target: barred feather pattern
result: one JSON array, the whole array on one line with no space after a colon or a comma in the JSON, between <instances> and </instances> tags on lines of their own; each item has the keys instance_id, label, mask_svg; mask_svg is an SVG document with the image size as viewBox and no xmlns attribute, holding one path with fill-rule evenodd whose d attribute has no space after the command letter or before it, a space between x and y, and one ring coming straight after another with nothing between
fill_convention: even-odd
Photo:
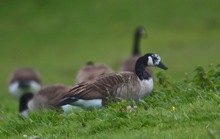
<instances>
[{"instance_id":1,"label":"barred feather pattern","mask_svg":"<svg viewBox=\"0 0 220 139\"><path fill-rule=\"evenodd\" d=\"M141 88L139 80L135 73L131 72L122 72L118 73L112 73L104 75L99 77L94 80L82 83L74 87L68 92L67 91L66 96L64 96L64 100L66 99L65 98L72 97L80 99L88 100L97 99L116 98L120 98L128 100L134 99L136 101L138 100L140 95L139 93Z\"/></svg>"}]
</instances>

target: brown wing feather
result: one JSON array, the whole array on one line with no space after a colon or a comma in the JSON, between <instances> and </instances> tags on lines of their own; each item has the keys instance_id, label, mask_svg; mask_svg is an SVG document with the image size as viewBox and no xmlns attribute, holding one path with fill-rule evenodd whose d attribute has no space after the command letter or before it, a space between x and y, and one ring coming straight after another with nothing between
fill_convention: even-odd
<instances>
[{"instance_id":1,"label":"brown wing feather","mask_svg":"<svg viewBox=\"0 0 220 139\"><path fill-rule=\"evenodd\" d=\"M112 98L118 97L126 99L132 97L132 98L137 97L134 92L139 92L140 88L140 84L138 80L138 77L132 72L122 72L118 73L112 73L101 76L91 81L85 82L78 85L74 87L68 92L67 93L66 97L73 97L81 99L89 100L94 99L104 99L110 97L114 97Z\"/></svg>"}]
</instances>

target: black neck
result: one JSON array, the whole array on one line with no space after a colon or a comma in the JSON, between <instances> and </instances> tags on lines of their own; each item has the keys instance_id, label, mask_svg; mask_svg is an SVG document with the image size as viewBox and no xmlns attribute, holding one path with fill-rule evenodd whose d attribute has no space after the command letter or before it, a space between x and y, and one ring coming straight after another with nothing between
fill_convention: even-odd
<instances>
[{"instance_id":1,"label":"black neck","mask_svg":"<svg viewBox=\"0 0 220 139\"><path fill-rule=\"evenodd\" d=\"M143 58L139 58L136 63L135 68L136 75L138 76L140 80L148 80L148 79L152 77L149 75L145 69L146 66L145 66L143 62Z\"/></svg>"},{"instance_id":2,"label":"black neck","mask_svg":"<svg viewBox=\"0 0 220 139\"><path fill-rule=\"evenodd\" d=\"M133 55L140 55L140 48L139 47L141 35L138 33L136 33L135 36L134 42Z\"/></svg>"},{"instance_id":3,"label":"black neck","mask_svg":"<svg viewBox=\"0 0 220 139\"><path fill-rule=\"evenodd\" d=\"M21 112L28 109L28 104L29 100L33 98L33 93L26 93L22 95L20 99L19 110L19 112Z\"/></svg>"}]
</instances>

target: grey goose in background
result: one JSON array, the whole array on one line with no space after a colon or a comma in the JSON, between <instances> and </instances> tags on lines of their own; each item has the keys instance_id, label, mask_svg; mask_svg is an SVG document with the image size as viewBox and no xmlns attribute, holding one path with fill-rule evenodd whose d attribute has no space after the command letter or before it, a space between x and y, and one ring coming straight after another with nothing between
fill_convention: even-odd
<instances>
[{"instance_id":1,"label":"grey goose in background","mask_svg":"<svg viewBox=\"0 0 220 139\"><path fill-rule=\"evenodd\" d=\"M132 56L131 56L123 61L121 65L121 71L128 71L135 72L135 66L137 59L141 56L140 49L140 44L141 36L142 38L145 34L146 36L145 30L144 28L140 26L141 27L137 27L137 29L135 31L134 38L134 42ZM151 67L147 67L146 69L148 73L152 78L153 76L153 69Z\"/></svg>"},{"instance_id":2,"label":"grey goose in background","mask_svg":"<svg viewBox=\"0 0 220 139\"><path fill-rule=\"evenodd\" d=\"M114 72L113 71L110 67L104 64L95 64L92 62L88 62L84 67L80 69L76 77L76 84L77 84L87 81L92 80L99 76L110 73Z\"/></svg>"},{"instance_id":3,"label":"grey goose in background","mask_svg":"<svg viewBox=\"0 0 220 139\"><path fill-rule=\"evenodd\" d=\"M42 81L40 75L37 71L32 68L17 68L19 69L15 69L11 74L9 78L8 85L8 89L9 91L14 97L19 98L24 94L27 93L34 93L40 90L42 86Z\"/></svg>"},{"instance_id":4,"label":"grey goose in background","mask_svg":"<svg viewBox=\"0 0 220 139\"><path fill-rule=\"evenodd\" d=\"M50 85L45 87L41 89L36 93L35 94L31 93L26 93L20 98L20 102L19 111L24 117L28 118L28 112L31 111L36 111L43 108L44 109L59 109L61 108L59 104L60 101L63 97L65 92L68 92L71 88L65 85L60 84L56 84L54 85Z\"/></svg>"},{"instance_id":5,"label":"grey goose in background","mask_svg":"<svg viewBox=\"0 0 220 139\"><path fill-rule=\"evenodd\" d=\"M122 72L106 74L94 79L77 85L70 90L71 91L66 92L64 97L60 100L60 105L64 105L69 104L86 108L94 108L92 107L101 108L104 102L110 98L114 100L121 99L138 101L143 98L150 94L153 88L153 82L152 78L149 74L145 69L145 67L151 67L155 66L165 70L169 69L164 65L162 64L160 56L152 53L148 53L137 60L135 68L135 72Z\"/></svg>"}]
</instances>

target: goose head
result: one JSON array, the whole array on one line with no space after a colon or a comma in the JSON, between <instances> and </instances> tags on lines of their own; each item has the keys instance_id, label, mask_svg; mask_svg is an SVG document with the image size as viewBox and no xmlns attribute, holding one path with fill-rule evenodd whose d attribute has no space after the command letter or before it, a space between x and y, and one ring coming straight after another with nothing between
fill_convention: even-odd
<instances>
[{"instance_id":1,"label":"goose head","mask_svg":"<svg viewBox=\"0 0 220 139\"><path fill-rule=\"evenodd\" d=\"M12 72L12 73L9 79L8 87L9 91L14 97L19 98L24 94L27 93L34 93L40 90L41 86L42 86L41 79L40 75L39 74L37 71L31 68L19 68Z\"/></svg>"},{"instance_id":2,"label":"goose head","mask_svg":"<svg viewBox=\"0 0 220 139\"><path fill-rule=\"evenodd\" d=\"M149 54L144 55L144 59L146 59L147 63L146 61L145 66L158 67L162 69L167 70L168 68L162 63L161 58L159 55L153 53L149 53Z\"/></svg>"},{"instance_id":3,"label":"goose head","mask_svg":"<svg viewBox=\"0 0 220 139\"><path fill-rule=\"evenodd\" d=\"M144 56L139 57L136 63L135 67L135 71L140 80L147 79L151 78L149 74L145 69L147 67L158 67L164 70L165 70L169 69L162 63L161 58L159 55L152 53L147 53L149 54L145 54Z\"/></svg>"},{"instance_id":4,"label":"goose head","mask_svg":"<svg viewBox=\"0 0 220 139\"><path fill-rule=\"evenodd\" d=\"M136 31L136 36L137 36L141 37L145 35L146 32L145 31L144 27L141 26L137 28Z\"/></svg>"}]
</instances>

